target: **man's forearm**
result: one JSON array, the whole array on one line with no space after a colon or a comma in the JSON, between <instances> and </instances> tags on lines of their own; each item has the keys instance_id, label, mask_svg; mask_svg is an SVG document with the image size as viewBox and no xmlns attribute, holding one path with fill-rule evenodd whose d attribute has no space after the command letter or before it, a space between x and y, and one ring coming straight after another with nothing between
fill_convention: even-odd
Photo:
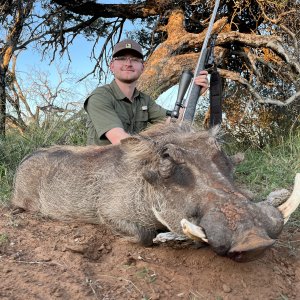
<instances>
[{"instance_id":1,"label":"man's forearm","mask_svg":"<svg viewBox=\"0 0 300 300\"><path fill-rule=\"evenodd\" d=\"M105 134L108 140L113 144L119 144L121 140L130 136L127 132L125 132L123 128L114 128L110 130Z\"/></svg>"}]
</instances>

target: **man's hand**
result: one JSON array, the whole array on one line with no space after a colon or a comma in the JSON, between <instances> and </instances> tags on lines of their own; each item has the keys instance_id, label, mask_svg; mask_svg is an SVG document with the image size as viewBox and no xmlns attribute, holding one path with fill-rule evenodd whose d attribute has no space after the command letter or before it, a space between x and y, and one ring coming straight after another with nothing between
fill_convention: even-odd
<instances>
[{"instance_id":1,"label":"man's hand","mask_svg":"<svg viewBox=\"0 0 300 300\"><path fill-rule=\"evenodd\" d=\"M204 94L207 90L209 86L207 77L208 73L206 70L202 70L204 71L200 71L199 75L196 78L195 76L194 82L195 84L201 86L201 88L200 95ZM168 117L166 120L166 124L168 124L172 121L179 122L183 119L184 112L184 108L181 107L179 111L179 114L177 119L171 119L171 117Z\"/></svg>"},{"instance_id":2,"label":"man's hand","mask_svg":"<svg viewBox=\"0 0 300 300\"><path fill-rule=\"evenodd\" d=\"M202 71L200 71L199 76L196 77L194 82L198 85L202 87L201 88L200 95L204 94L207 90L209 86L208 81L208 77L207 79L208 72L204 70Z\"/></svg>"}]
</instances>

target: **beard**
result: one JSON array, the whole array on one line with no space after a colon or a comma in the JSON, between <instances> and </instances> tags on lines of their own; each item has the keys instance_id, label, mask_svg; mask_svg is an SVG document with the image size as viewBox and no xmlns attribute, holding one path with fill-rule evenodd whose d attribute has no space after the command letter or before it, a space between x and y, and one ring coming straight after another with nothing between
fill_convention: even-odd
<instances>
[{"instance_id":1,"label":"beard","mask_svg":"<svg viewBox=\"0 0 300 300\"><path fill-rule=\"evenodd\" d=\"M141 74L141 72L137 71L132 71L129 69L125 69L127 70L123 70L120 72L115 72L115 78L116 78L121 82L128 84L131 84L137 81L139 78Z\"/></svg>"},{"instance_id":2,"label":"beard","mask_svg":"<svg viewBox=\"0 0 300 300\"><path fill-rule=\"evenodd\" d=\"M136 82L138 80L135 78L136 79L132 78L118 78L119 80L120 81L124 83L129 84Z\"/></svg>"}]
</instances>

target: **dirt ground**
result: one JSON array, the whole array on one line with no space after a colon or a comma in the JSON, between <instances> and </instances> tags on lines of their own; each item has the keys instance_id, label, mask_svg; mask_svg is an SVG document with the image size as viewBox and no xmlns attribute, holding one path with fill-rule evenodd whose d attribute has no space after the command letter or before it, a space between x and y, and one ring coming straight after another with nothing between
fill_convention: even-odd
<instances>
[{"instance_id":1,"label":"dirt ground","mask_svg":"<svg viewBox=\"0 0 300 300\"><path fill-rule=\"evenodd\" d=\"M0 299L27 299L73 299L196 299L212 299L216 300L227 299L300 299L300 232L287 227L275 246L266 252L264 256L258 260L246 263L238 263L216 255L208 247L197 249L191 245L182 244L162 245L146 248L129 242L111 233L109 229L94 225L62 223L39 216L26 213L15 215L7 208L0 207Z\"/></svg>"}]
</instances>

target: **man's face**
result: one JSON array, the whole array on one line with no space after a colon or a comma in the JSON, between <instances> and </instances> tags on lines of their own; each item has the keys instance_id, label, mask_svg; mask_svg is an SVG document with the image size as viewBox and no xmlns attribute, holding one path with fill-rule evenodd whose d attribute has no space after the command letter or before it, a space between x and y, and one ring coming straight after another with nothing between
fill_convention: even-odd
<instances>
[{"instance_id":1,"label":"man's face","mask_svg":"<svg viewBox=\"0 0 300 300\"><path fill-rule=\"evenodd\" d=\"M122 52L122 54L117 56L118 57L113 58L110 64L110 69L113 73L116 79L117 79L122 82L127 83L132 83L138 80L138 79L142 73L144 68L143 64L143 60L134 55L135 54L129 51L130 52Z\"/></svg>"}]
</instances>

